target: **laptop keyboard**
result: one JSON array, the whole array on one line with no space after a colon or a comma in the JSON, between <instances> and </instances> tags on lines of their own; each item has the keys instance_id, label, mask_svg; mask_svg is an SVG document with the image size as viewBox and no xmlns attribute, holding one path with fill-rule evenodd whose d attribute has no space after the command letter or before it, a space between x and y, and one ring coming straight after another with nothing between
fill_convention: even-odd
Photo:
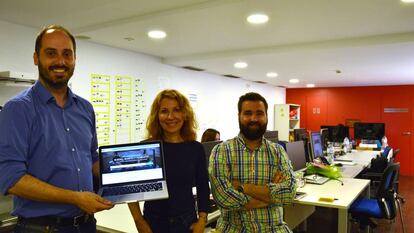
<instances>
[{"instance_id":1,"label":"laptop keyboard","mask_svg":"<svg viewBox=\"0 0 414 233\"><path fill-rule=\"evenodd\" d=\"M133 185L117 187L108 187L103 190L103 192L102 196L110 196L135 193L147 192L158 191L163 189L162 184L161 182L155 182L153 183L137 184Z\"/></svg>"},{"instance_id":2,"label":"laptop keyboard","mask_svg":"<svg viewBox=\"0 0 414 233\"><path fill-rule=\"evenodd\" d=\"M328 180L329 182L329 178L321 176L315 175L317 176L313 175L309 175L305 177L306 179L306 183L317 184L323 184L327 182Z\"/></svg>"}]
</instances>

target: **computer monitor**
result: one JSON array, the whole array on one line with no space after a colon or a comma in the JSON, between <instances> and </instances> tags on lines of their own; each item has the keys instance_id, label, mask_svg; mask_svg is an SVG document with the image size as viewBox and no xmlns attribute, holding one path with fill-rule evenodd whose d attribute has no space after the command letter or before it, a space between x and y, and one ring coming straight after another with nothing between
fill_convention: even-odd
<instances>
[{"instance_id":1,"label":"computer monitor","mask_svg":"<svg viewBox=\"0 0 414 233\"><path fill-rule=\"evenodd\" d=\"M266 131L263 136L265 136L263 137L275 143L279 142L278 141L278 131L276 130L272 130L274 131Z\"/></svg>"},{"instance_id":2,"label":"computer monitor","mask_svg":"<svg viewBox=\"0 0 414 233\"><path fill-rule=\"evenodd\" d=\"M210 141L208 142L204 142L202 143L204 150L206 158L207 165L207 169L208 169L209 163L209 159L211 152L215 145L216 145L222 142L223 141Z\"/></svg>"},{"instance_id":3,"label":"computer monitor","mask_svg":"<svg viewBox=\"0 0 414 233\"><path fill-rule=\"evenodd\" d=\"M331 142L335 142L342 143L345 137L348 137L349 139L349 127L342 125L330 126L324 125L320 127L320 129L324 129L324 128L328 129L329 135L329 141Z\"/></svg>"},{"instance_id":4,"label":"computer monitor","mask_svg":"<svg viewBox=\"0 0 414 233\"><path fill-rule=\"evenodd\" d=\"M294 141L302 141L306 142L307 140L307 133L305 128L296 128L298 129L294 129Z\"/></svg>"},{"instance_id":5,"label":"computer monitor","mask_svg":"<svg viewBox=\"0 0 414 233\"><path fill-rule=\"evenodd\" d=\"M302 141L293 141L295 142L290 142L286 143L286 151L288 156L291 161L294 171L297 171L306 168L306 156L304 148L304 142Z\"/></svg>"},{"instance_id":6,"label":"computer monitor","mask_svg":"<svg viewBox=\"0 0 414 233\"><path fill-rule=\"evenodd\" d=\"M367 123L357 122L355 123L354 124L354 135L355 139L374 140L381 140L382 138L385 134L385 124L383 123Z\"/></svg>"},{"instance_id":7,"label":"computer monitor","mask_svg":"<svg viewBox=\"0 0 414 233\"><path fill-rule=\"evenodd\" d=\"M323 150L326 150L328 146L329 138L329 130L326 128L321 128L320 132L321 136L322 146Z\"/></svg>"},{"instance_id":8,"label":"computer monitor","mask_svg":"<svg viewBox=\"0 0 414 233\"><path fill-rule=\"evenodd\" d=\"M311 151L313 158L314 159L323 156L323 152L322 145L321 136L320 132L311 132Z\"/></svg>"}]
</instances>

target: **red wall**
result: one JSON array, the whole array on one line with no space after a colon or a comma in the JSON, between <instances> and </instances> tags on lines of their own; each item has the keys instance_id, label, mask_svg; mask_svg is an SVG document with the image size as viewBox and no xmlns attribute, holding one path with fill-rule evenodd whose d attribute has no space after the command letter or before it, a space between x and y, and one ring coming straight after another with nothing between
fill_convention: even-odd
<instances>
[{"instance_id":1,"label":"red wall","mask_svg":"<svg viewBox=\"0 0 414 233\"><path fill-rule=\"evenodd\" d=\"M319 131L321 125L330 125L345 124L346 119L355 119L364 122L382 122L386 123L386 133L390 145L395 148L400 148L401 151L396 160L401 162L401 174L414 176L414 160L411 148L414 148L414 137L410 134L414 128L414 124L412 111L414 108L414 85L408 85L404 86L385 86L363 87L320 88L307 89L286 89L286 103L301 104L301 127L314 131ZM409 110L404 113L384 113L384 108L402 108ZM349 134L353 135L353 129L351 129Z\"/></svg>"}]
</instances>

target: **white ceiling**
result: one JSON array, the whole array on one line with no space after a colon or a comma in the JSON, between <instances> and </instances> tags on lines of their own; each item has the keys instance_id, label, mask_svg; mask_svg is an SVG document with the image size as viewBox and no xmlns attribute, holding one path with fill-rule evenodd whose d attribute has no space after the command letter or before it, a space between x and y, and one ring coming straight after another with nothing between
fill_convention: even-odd
<instances>
[{"instance_id":1,"label":"white ceiling","mask_svg":"<svg viewBox=\"0 0 414 233\"><path fill-rule=\"evenodd\" d=\"M63 25L76 35L89 36L93 42L135 51L159 57L167 64L178 66L191 66L204 69L210 73L235 75L247 80L266 82L276 86L303 87L308 83L313 83L319 87L414 84L414 4L403 3L398 0L151 0L73 0L67 1L45 0L0 0L0 20L37 28L52 23ZM253 26L246 22L246 18L250 13L266 13L270 18L266 24ZM163 29L168 35L163 41L155 41L147 37L146 32L151 29ZM235 61L245 61L250 65L245 69L239 70L232 67ZM270 71L278 72L279 77L271 79L264 75ZM287 81L293 77L301 81L297 84L291 84ZM135 39L131 41L124 40L128 37ZM335 70L340 70L342 74L337 74Z\"/></svg>"}]
</instances>

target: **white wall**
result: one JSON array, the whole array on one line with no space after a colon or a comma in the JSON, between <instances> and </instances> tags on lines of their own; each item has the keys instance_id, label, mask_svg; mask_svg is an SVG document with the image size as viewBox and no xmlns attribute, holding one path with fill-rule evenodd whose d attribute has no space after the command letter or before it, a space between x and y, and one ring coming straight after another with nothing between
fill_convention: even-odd
<instances>
[{"instance_id":1,"label":"white wall","mask_svg":"<svg viewBox=\"0 0 414 233\"><path fill-rule=\"evenodd\" d=\"M161 89L174 88L186 94L198 94L198 103L196 107L196 113L199 124L199 139L204 130L210 127L218 129L221 133L222 139L227 139L233 137L238 133L237 112L237 102L239 96L249 91L256 91L263 95L269 103L269 120L268 129L273 129L273 104L278 103L285 103L285 89L241 80L237 80L211 74L186 70L161 63L160 59L129 51L82 41L78 41L76 66L75 73L71 81L74 92L90 100L90 74L94 73L114 76L117 75L130 76L143 79L146 85L146 92L147 112L154 97ZM37 76L37 67L33 65L32 58L37 30L30 28L0 21L0 71L11 71L33 73ZM20 86L8 86L0 82L0 105L4 104L7 100L25 88ZM9 197L5 198L0 195L0 213L6 212L10 209L11 201Z\"/></svg>"},{"instance_id":2,"label":"white wall","mask_svg":"<svg viewBox=\"0 0 414 233\"><path fill-rule=\"evenodd\" d=\"M186 94L193 93L198 94L198 104L196 110L197 118L199 122L199 138L204 129L211 127L218 129L221 133L224 140L236 135L238 131L237 114L237 102L239 96L249 91L256 91L263 95L269 103L269 120L268 129L273 129L273 104L278 103L285 103L285 89L268 85L233 79L211 74L191 71L163 64L158 58L129 51L77 40L77 60L75 73L71 80L73 89L78 94L90 100L90 83L89 78L91 73L104 74L113 76L117 75L130 76L143 79L146 85L147 109L160 89L169 88L174 88ZM33 65L32 57L37 30L5 22L0 20L0 28L2 32L0 36L0 71L8 70L34 73L37 77L37 67ZM5 103L1 99L10 96L0 89L0 104Z\"/></svg>"}]
</instances>

